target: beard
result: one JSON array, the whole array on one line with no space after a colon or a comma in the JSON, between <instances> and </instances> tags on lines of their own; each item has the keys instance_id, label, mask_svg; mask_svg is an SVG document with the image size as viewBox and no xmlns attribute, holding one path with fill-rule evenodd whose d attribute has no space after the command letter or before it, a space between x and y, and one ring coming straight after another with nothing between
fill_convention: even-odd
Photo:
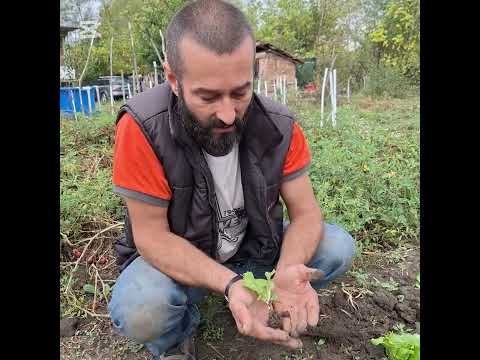
<instances>
[{"instance_id":1,"label":"beard","mask_svg":"<svg viewBox=\"0 0 480 360\"><path fill-rule=\"evenodd\" d=\"M228 125L215 116L209 118L206 126L203 126L198 119L188 108L184 99L183 89L181 85L179 85L179 93L177 105L179 115L183 125L188 135L210 155L218 157L227 155L232 149L235 143L239 143L245 128L245 115L243 119L236 116L233 125ZM228 128L232 126L235 129L228 133L214 134L212 129L219 128Z\"/></svg>"}]
</instances>

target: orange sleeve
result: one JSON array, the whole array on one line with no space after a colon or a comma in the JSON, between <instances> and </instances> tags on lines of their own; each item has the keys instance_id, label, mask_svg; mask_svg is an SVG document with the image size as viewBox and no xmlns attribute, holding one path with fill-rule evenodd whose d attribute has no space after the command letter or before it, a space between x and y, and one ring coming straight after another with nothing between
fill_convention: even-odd
<instances>
[{"instance_id":1,"label":"orange sleeve","mask_svg":"<svg viewBox=\"0 0 480 360\"><path fill-rule=\"evenodd\" d=\"M172 193L165 175L163 167L136 121L126 112L117 124L115 136L115 141L113 159L113 183L115 192L159 205L163 206L167 205L172 196Z\"/></svg>"},{"instance_id":2,"label":"orange sleeve","mask_svg":"<svg viewBox=\"0 0 480 360\"><path fill-rule=\"evenodd\" d=\"M311 155L309 150L307 141L300 127L296 121L293 126L293 131L290 145L284 165L283 172L283 180L290 180L302 174L307 171L311 161Z\"/></svg>"}]
</instances>

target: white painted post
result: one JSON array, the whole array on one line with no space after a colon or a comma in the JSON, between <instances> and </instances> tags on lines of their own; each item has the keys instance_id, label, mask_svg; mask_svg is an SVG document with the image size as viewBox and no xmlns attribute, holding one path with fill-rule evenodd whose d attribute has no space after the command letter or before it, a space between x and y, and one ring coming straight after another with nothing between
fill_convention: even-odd
<instances>
[{"instance_id":1,"label":"white painted post","mask_svg":"<svg viewBox=\"0 0 480 360\"><path fill-rule=\"evenodd\" d=\"M366 86L366 76L364 76L363 79L364 86L363 87L365 90Z\"/></svg>"},{"instance_id":2,"label":"white painted post","mask_svg":"<svg viewBox=\"0 0 480 360\"><path fill-rule=\"evenodd\" d=\"M110 79L110 84L109 88L110 92L110 97L111 111L112 116L114 113L114 107L113 92L112 83Z\"/></svg>"},{"instance_id":3,"label":"white painted post","mask_svg":"<svg viewBox=\"0 0 480 360\"><path fill-rule=\"evenodd\" d=\"M284 75L283 78L283 104L286 105L287 95L287 90L286 75Z\"/></svg>"},{"instance_id":4,"label":"white painted post","mask_svg":"<svg viewBox=\"0 0 480 360\"><path fill-rule=\"evenodd\" d=\"M82 94L82 90L81 92L82 88L80 86L79 89L79 95L80 105L80 109L83 115L84 111L85 112L83 103Z\"/></svg>"},{"instance_id":5,"label":"white painted post","mask_svg":"<svg viewBox=\"0 0 480 360\"><path fill-rule=\"evenodd\" d=\"M329 73L330 94L331 106L331 120L333 125L333 118L334 114L333 113L334 103L333 96L334 98L333 77L333 72L332 69Z\"/></svg>"},{"instance_id":6,"label":"white painted post","mask_svg":"<svg viewBox=\"0 0 480 360\"><path fill-rule=\"evenodd\" d=\"M257 94L260 94L261 80L262 79L258 78L257 83Z\"/></svg>"},{"instance_id":7,"label":"white painted post","mask_svg":"<svg viewBox=\"0 0 480 360\"><path fill-rule=\"evenodd\" d=\"M92 106L90 96L90 87L87 87L86 90L87 90L88 104L89 115L92 115Z\"/></svg>"},{"instance_id":8,"label":"white painted post","mask_svg":"<svg viewBox=\"0 0 480 360\"><path fill-rule=\"evenodd\" d=\"M97 99L99 111L101 111L101 102L99 89L97 84L95 87L97 96Z\"/></svg>"},{"instance_id":9,"label":"white painted post","mask_svg":"<svg viewBox=\"0 0 480 360\"><path fill-rule=\"evenodd\" d=\"M72 107L74 115L75 120L78 121L76 113L76 108L74 98L73 88L72 90L70 90L72 102Z\"/></svg>"},{"instance_id":10,"label":"white painted post","mask_svg":"<svg viewBox=\"0 0 480 360\"><path fill-rule=\"evenodd\" d=\"M324 98L325 92L326 80L328 72L328 68L325 68L322 86L321 95L321 113L320 126L323 127L324 111Z\"/></svg>"},{"instance_id":11,"label":"white painted post","mask_svg":"<svg viewBox=\"0 0 480 360\"><path fill-rule=\"evenodd\" d=\"M156 85L158 85L158 81L157 66L156 61L153 61L154 68L154 72L155 76L154 83Z\"/></svg>"},{"instance_id":12,"label":"white painted post","mask_svg":"<svg viewBox=\"0 0 480 360\"><path fill-rule=\"evenodd\" d=\"M130 83L127 83L128 93L129 100L132 96L131 90L130 86Z\"/></svg>"},{"instance_id":13,"label":"white painted post","mask_svg":"<svg viewBox=\"0 0 480 360\"><path fill-rule=\"evenodd\" d=\"M297 80L296 76L294 80L295 91L295 95L297 98L298 94L298 87Z\"/></svg>"},{"instance_id":14,"label":"white painted post","mask_svg":"<svg viewBox=\"0 0 480 360\"><path fill-rule=\"evenodd\" d=\"M121 82L122 89L122 93L123 101L125 104L125 96L124 81L124 74L122 69L121 73L121 77L122 83Z\"/></svg>"},{"instance_id":15,"label":"white painted post","mask_svg":"<svg viewBox=\"0 0 480 360\"><path fill-rule=\"evenodd\" d=\"M149 88L152 88L153 86L152 82L149 78Z\"/></svg>"},{"instance_id":16,"label":"white painted post","mask_svg":"<svg viewBox=\"0 0 480 360\"><path fill-rule=\"evenodd\" d=\"M350 105L350 79L351 79L349 76L347 83L347 101Z\"/></svg>"},{"instance_id":17,"label":"white painted post","mask_svg":"<svg viewBox=\"0 0 480 360\"><path fill-rule=\"evenodd\" d=\"M274 98L275 102L277 99L277 89L276 82L277 84L277 80L276 78L273 84Z\"/></svg>"},{"instance_id":18,"label":"white painted post","mask_svg":"<svg viewBox=\"0 0 480 360\"><path fill-rule=\"evenodd\" d=\"M265 94L266 98L268 95L268 88L267 81L266 79L264 83Z\"/></svg>"},{"instance_id":19,"label":"white painted post","mask_svg":"<svg viewBox=\"0 0 480 360\"><path fill-rule=\"evenodd\" d=\"M333 72L333 95L334 93L333 100L333 111L332 124L334 128L336 125L336 120L337 102L337 84L336 69L334 69Z\"/></svg>"}]
</instances>

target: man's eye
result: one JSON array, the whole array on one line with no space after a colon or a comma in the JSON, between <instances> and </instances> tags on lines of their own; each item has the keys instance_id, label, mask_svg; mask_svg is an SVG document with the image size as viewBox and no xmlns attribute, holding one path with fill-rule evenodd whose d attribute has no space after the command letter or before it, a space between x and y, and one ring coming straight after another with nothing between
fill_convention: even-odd
<instances>
[{"instance_id":1,"label":"man's eye","mask_svg":"<svg viewBox=\"0 0 480 360\"><path fill-rule=\"evenodd\" d=\"M218 98L215 96L213 97L201 97L201 100L207 102L212 102L216 100Z\"/></svg>"},{"instance_id":2,"label":"man's eye","mask_svg":"<svg viewBox=\"0 0 480 360\"><path fill-rule=\"evenodd\" d=\"M242 98L247 94L245 93L235 93L231 95L235 98Z\"/></svg>"}]
</instances>

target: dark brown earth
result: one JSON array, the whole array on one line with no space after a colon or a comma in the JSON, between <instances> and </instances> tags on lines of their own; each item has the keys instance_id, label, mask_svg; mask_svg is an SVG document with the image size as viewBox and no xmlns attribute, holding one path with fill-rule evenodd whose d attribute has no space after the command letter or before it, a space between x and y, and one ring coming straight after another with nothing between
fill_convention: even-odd
<instances>
[{"instance_id":1,"label":"dark brown earth","mask_svg":"<svg viewBox=\"0 0 480 360\"><path fill-rule=\"evenodd\" d=\"M370 344L369 340L382 335L391 330L398 324L403 324L405 328L420 331L420 308L419 289L415 287L415 278L419 270L419 249L410 245L391 251L378 251L366 252L352 265L352 271L340 277L327 288L319 291L320 313L319 325L314 329L310 329L311 336L302 336L304 347L301 351L288 350L282 347L243 336L238 333L232 316L220 297L212 296L201 306L203 319L198 335L198 360L219 360L223 359L242 360L308 360L312 359L351 360L386 359L382 348ZM153 359L147 350L115 333L112 328L108 319L98 319L86 318L80 320L74 336L61 337L61 359Z\"/></svg>"}]
</instances>

